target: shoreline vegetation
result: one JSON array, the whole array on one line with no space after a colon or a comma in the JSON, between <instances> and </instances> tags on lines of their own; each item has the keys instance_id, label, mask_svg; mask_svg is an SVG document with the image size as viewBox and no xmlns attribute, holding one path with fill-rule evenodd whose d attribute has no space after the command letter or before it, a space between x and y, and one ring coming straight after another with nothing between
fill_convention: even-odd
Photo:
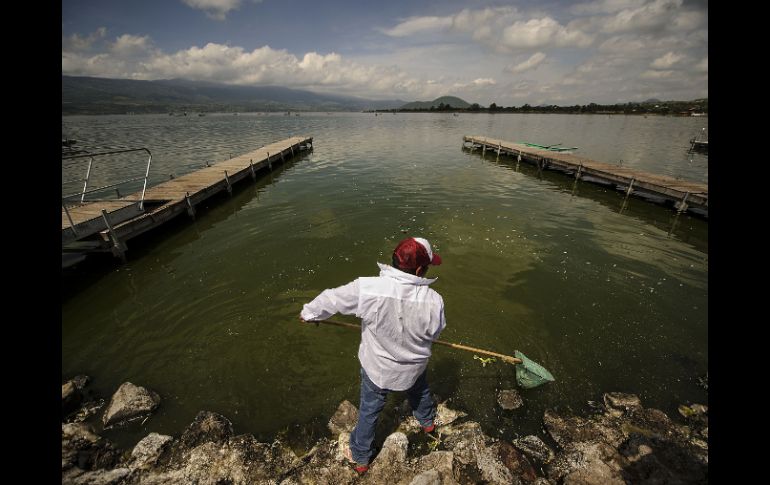
<instances>
[{"instance_id":1,"label":"shoreline vegetation","mask_svg":"<svg viewBox=\"0 0 770 485\"><path fill-rule=\"evenodd\" d=\"M674 420L658 409L645 408L637 395L614 392L604 393L599 402L589 402L593 411L586 417L570 411L548 409L543 414L541 436L529 435L509 441L490 437L464 412L448 408L445 401L438 405L435 431L429 435L422 431L405 401L397 410L399 421L386 438L375 441L379 449L368 473L359 477L344 457L346 444L357 419L357 408L344 400L326 425L330 433L299 454L278 438L269 443L257 441L250 433L237 434L227 416L202 410L178 437L150 432L131 449L121 449L98 434L100 430L143 425L163 401L155 391L125 382L108 401L89 392L87 376L78 376L62 384L62 484L156 484L167 483L232 484L351 484L460 485L480 483L554 485L566 484L601 485L678 483L685 484L708 483L708 406L696 403L679 406L679 415ZM517 389L499 391L497 404L512 416L526 403ZM707 375L700 384L707 389Z\"/></svg>"},{"instance_id":2,"label":"shoreline vegetation","mask_svg":"<svg viewBox=\"0 0 770 485\"><path fill-rule=\"evenodd\" d=\"M443 113L447 112L456 113L524 113L551 114L612 114L635 115L700 116L708 116L708 99L685 102L679 101L648 103L627 103L607 105L592 103L585 105L559 106L555 105L545 106L531 106L527 104L518 107L514 106L507 107L497 106L494 102L487 108L474 104L467 108L455 108L450 105L442 104L428 108L417 108L411 109L403 108L387 110L372 110L367 112L386 113Z\"/></svg>"},{"instance_id":3,"label":"shoreline vegetation","mask_svg":"<svg viewBox=\"0 0 770 485\"><path fill-rule=\"evenodd\" d=\"M527 104L520 106L498 106L494 102L485 108L476 103L465 107L456 108L450 104L440 103L429 107L411 108L405 107L387 110L382 109L367 111L378 113L494 113L528 113L551 114L607 114L640 115L695 116L708 116L708 98L689 101L647 101L640 103L601 104L591 103L584 105L560 106L555 105L539 106L531 106Z\"/></svg>"},{"instance_id":4,"label":"shoreline vegetation","mask_svg":"<svg viewBox=\"0 0 770 485\"><path fill-rule=\"evenodd\" d=\"M490 114L517 113L530 114L576 114L666 116L687 117L708 117L708 100L697 100L690 102L630 103L603 105L596 104L565 106L532 106L528 105L504 107L493 104L488 107L482 107L476 104L464 109L442 104L428 108L402 108L366 110L360 111L352 110L304 109L273 109L269 108L259 109L243 106L213 106L207 105L199 106L193 105L181 107L155 106L150 105L140 106L117 106L113 105L78 109L71 107L62 110L62 116L89 115L110 115L167 114L173 116L204 116L204 114L273 113L282 113L286 115L299 115L299 113L354 113L358 112L380 114L417 113Z\"/></svg>"}]
</instances>

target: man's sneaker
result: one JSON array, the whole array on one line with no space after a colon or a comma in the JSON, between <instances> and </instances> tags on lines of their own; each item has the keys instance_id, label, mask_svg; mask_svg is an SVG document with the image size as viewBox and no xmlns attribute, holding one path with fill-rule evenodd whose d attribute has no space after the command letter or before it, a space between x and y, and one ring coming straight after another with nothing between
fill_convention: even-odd
<instances>
[{"instance_id":1,"label":"man's sneaker","mask_svg":"<svg viewBox=\"0 0 770 485\"><path fill-rule=\"evenodd\" d=\"M422 426L422 430L426 433L430 433L434 431L436 426L435 427L435 423L430 424L432 425L426 426Z\"/></svg>"},{"instance_id":2,"label":"man's sneaker","mask_svg":"<svg viewBox=\"0 0 770 485\"><path fill-rule=\"evenodd\" d=\"M344 453L349 462L353 467L356 472L360 475L362 475L368 471L369 467L370 466L366 465L358 464L352 457L352 453L349 447L347 447Z\"/></svg>"}]
</instances>

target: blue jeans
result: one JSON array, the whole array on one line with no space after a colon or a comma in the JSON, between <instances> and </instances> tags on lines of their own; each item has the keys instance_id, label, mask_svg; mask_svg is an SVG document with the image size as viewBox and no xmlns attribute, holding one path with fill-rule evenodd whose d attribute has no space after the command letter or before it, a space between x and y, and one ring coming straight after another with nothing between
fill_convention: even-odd
<instances>
[{"instance_id":1,"label":"blue jeans","mask_svg":"<svg viewBox=\"0 0 770 485\"><path fill-rule=\"evenodd\" d=\"M369 464L374 454L372 447L375 435L375 430L379 414L385 405L386 397L391 391L387 389L381 389L370 380L361 367L361 392L358 421L350 437L350 446L353 459L360 464ZM430 426L435 416L435 408L426 377L427 369L418 378L411 388L405 391L413 411L413 415L422 426Z\"/></svg>"}]
</instances>

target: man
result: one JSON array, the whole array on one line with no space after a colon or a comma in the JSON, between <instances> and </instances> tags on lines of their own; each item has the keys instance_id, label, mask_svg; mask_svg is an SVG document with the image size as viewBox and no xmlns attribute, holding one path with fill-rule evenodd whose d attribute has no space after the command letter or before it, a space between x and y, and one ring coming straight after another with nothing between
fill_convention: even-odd
<instances>
[{"instance_id":1,"label":"man","mask_svg":"<svg viewBox=\"0 0 770 485\"><path fill-rule=\"evenodd\" d=\"M434 428L435 407L426 378L426 371L432 345L446 325L443 298L428 286L437 279L424 278L430 265L441 265L441 257L432 251L430 243L425 238L406 238L399 243L392 254L392 266L378 263L381 274L377 277L361 277L346 285L324 291L311 302L303 306L300 317L303 321L324 320L337 313L357 316L362 319L361 341L358 356L361 366L361 392L358 422L350 437L350 449L347 456L359 474L366 472L374 454L373 443L378 416L384 405L387 394L392 391L406 391L413 413L425 432L432 432Z\"/></svg>"}]
</instances>

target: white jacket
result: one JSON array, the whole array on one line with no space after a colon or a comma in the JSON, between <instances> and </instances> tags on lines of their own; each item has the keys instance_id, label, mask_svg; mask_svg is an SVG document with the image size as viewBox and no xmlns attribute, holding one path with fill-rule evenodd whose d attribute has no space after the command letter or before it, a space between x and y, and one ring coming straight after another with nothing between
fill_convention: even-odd
<instances>
[{"instance_id":1,"label":"white jacket","mask_svg":"<svg viewBox=\"0 0 770 485\"><path fill-rule=\"evenodd\" d=\"M428 286L437 279L423 278L400 271L390 266L378 263L381 271L379 277L361 277L346 285L324 291L311 302L303 306L301 317L307 321L326 319L337 313L357 316L362 319L362 330L358 356L361 365L373 383L383 389L398 391L409 389L427 366L432 343L446 326L443 298Z\"/></svg>"}]
</instances>

